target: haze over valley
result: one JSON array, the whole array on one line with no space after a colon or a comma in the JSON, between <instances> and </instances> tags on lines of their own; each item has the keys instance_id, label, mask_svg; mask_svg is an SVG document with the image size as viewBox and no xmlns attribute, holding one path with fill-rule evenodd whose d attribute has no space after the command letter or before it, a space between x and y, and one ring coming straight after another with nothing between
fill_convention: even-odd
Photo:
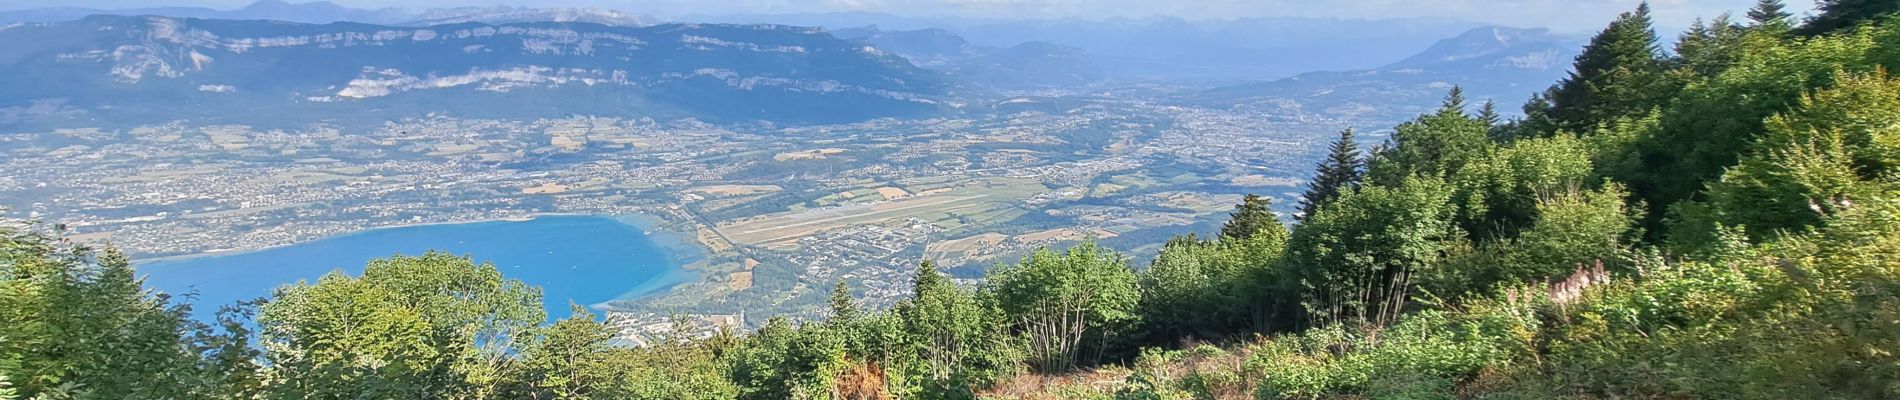
<instances>
[{"instance_id":1,"label":"haze over valley","mask_svg":"<svg viewBox=\"0 0 1900 400\"><path fill-rule=\"evenodd\" d=\"M571 9L471 8L402 12L266 2L233 11L186 9L86 10L25 10L0 14L15 21L0 31L0 124L12 127L0 146L8 155L0 197L14 216L59 224L80 240L117 245L137 258L251 251L383 227L520 218L544 214L645 215L661 221L654 234L686 237L708 256L687 267L702 276L665 295L598 306L633 313L683 310L704 315L811 313L826 281L859 281L872 302L887 303L905 294L916 257L926 256L966 277L1035 248L1094 238L1117 248L1150 252L1168 237L1216 224L1241 194L1260 193L1292 205L1319 150L1334 130L1387 126L1431 107L1457 81L1473 96L1513 104L1563 74L1579 40L1545 31L1442 21L1263 20L1222 22L1191 38L1142 25L1101 25L1120 32L1084 40L1061 25L963 26L901 30L759 24L670 22L618 12ZM1275 29L1311 35L1263 44L1218 61L1211 54ZM1142 61L1120 56L1173 42L1216 46ZM1325 30L1362 33L1328 38L1352 45L1354 57L1335 57ZM1342 71L1298 73L1322 66L1340 66Z\"/></svg>"},{"instance_id":2,"label":"haze over valley","mask_svg":"<svg viewBox=\"0 0 1900 400\"><path fill-rule=\"evenodd\" d=\"M1900 398L1900 166L1900 0L1684 0L1154 1L1120 0L738 0L731 1L471 0L70 0L0 0L0 400L199 399L1524 399Z\"/></svg>"}]
</instances>

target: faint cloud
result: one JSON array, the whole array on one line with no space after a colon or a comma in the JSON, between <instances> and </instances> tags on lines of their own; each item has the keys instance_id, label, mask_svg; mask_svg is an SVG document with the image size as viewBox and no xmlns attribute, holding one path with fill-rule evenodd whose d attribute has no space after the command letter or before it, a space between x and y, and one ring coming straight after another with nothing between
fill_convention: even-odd
<instances>
[{"instance_id":1,"label":"faint cloud","mask_svg":"<svg viewBox=\"0 0 1900 400\"><path fill-rule=\"evenodd\" d=\"M1545 27L1574 32L1595 30L1619 13L1635 8L1641 0L330 0L345 5L368 8L391 7L421 8L505 4L525 6L599 7L668 15L854 12L875 12L917 17L944 16L1007 18L1080 18L1141 17L1164 15L1195 19L1258 17L1300 17L1377 19L1417 17L1451 18L1477 22L1529 27ZM1684 27L1697 18L1712 18L1726 11L1740 16L1755 0L1651 0L1658 23L1666 28ZM119 8L178 5L238 7L250 0L64 0L62 5ZM45 0L0 0L0 8L22 8L34 4L44 5ZM1812 7L1807 0L1788 0L1789 9L1799 15Z\"/></svg>"}]
</instances>

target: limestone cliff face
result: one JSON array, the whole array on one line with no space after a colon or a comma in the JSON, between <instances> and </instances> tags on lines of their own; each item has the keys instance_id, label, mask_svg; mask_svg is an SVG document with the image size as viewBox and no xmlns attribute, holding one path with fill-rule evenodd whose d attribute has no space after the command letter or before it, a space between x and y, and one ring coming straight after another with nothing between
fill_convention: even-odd
<instances>
[{"instance_id":1,"label":"limestone cliff face","mask_svg":"<svg viewBox=\"0 0 1900 400\"><path fill-rule=\"evenodd\" d=\"M149 16L95 16L72 22L12 24L0 31L0 108L55 98L79 108L136 107L155 98L225 104L224 98L243 97L241 105L326 104L331 108L361 106L367 100L406 101L404 97L430 93L462 95L447 111L480 112L527 102L575 108L574 112L673 113L710 119L833 122L930 113L949 107L953 85L949 78L863 44L836 38L821 29L771 25L679 24L636 26L545 22L496 25L467 23L412 27L343 23L316 25L279 22L189 19Z\"/></svg>"}]
</instances>

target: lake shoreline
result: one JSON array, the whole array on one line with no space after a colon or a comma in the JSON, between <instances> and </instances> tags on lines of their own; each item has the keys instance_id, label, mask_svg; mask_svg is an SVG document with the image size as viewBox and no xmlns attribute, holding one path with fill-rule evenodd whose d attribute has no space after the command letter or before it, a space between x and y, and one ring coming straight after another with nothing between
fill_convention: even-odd
<instances>
[{"instance_id":1,"label":"lake shoreline","mask_svg":"<svg viewBox=\"0 0 1900 400\"><path fill-rule=\"evenodd\" d=\"M646 238L664 252L673 263L674 275L663 277L673 279L654 279L630 289L627 293L613 299L589 305L590 309L601 311L613 310L613 302L636 300L666 294L683 285L704 279L704 270L712 257L712 252L687 233L665 228L666 221L658 216L638 213L604 216L642 231Z\"/></svg>"},{"instance_id":2,"label":"lake shoreline","mask_svg":"<svg viewBox=\"0 0 1900 400\"><path fill-rule=\"evenodd\" d=\"M546 217L599 217L611 219L638 229L651 238L664 238L666 242L692 243L686 234L665 229L659 218L645 213L622 214L604 214L548 212L514 216L452 221L405 223L377 226L345 233L323 236L296 242L246 249L220 249L197 253L135 258L132 262L136 266L146 264L177 261L251 253L302 245L318 241L359 235L385 230L433 226L512 222L527 222ZM665 251L683 268L696 261L706 258L710 250L698 245L690 249L661 242ZM697 253L689 256L675 253Z\"/></svg>"},{"instance_id":3,"label":"lake shoreline","mask_svg":"<svg viewBox=\"0 0 1900 400\"><path fill-rule=\"evenodd\" d=\"M617 214L553 213L534 214L462 221L451 221L387 225L315 238L311 240L254 249L202 253L139 259L133 263L143 278L160 271L148 268L170 268L176 264L223 257L254 257L259 253L272 252L336 240L364 240L363 236L380 234L406 229L449 226L465 226L482 229L563 218L592 218L598 220L597 224L617 225L622 229L638 235L655 257L648 260L663 270L629 287L618 288L610 298L594 297L580 304L596 312L613 310L612 303L665 295L682 286L702 279L707 265L712 256L711 251L686 234L667 228L668 221L658 216L642 213ZM469 257L478 263L522 263L519 255L512 261L490 258L489 254L501 255L505 253L465 249L431 248L459 256ZM347 269L354 267L360 273L361 264L350 263L336 267ZM422 250L412 249L380 256L403 255ZM549 303L577 300L550 299ZM295 281L285 281L278 284L289 284Z\"/></svg>"}]
</instances>

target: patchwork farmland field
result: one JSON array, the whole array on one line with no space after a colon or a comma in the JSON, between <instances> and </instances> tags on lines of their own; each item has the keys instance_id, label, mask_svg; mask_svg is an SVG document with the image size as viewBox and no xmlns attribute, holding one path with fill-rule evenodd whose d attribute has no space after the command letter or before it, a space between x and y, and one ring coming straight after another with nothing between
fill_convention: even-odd
<instances>
[{"instance_id":1,"label":"patchwork farmland field","mask_svg":"<svg viewBox=\"0 0 1900 400\"><path fill-rule=\"evenodd\" d=\"M914 218L935 223L946 229L954 230L964 225L964 220L983 220L1011 214L1023 200L1049 190L1040 184L1025 181L998 180L970 183L954 188L929 191L885 201L876 201L800 210L750 219L720 223L716 228L718 232L738 244L772 247L790 246L799 238L834 228ZM896 190L879 190L873 193L892 194Z\"/></svg>"}]
</instances>

